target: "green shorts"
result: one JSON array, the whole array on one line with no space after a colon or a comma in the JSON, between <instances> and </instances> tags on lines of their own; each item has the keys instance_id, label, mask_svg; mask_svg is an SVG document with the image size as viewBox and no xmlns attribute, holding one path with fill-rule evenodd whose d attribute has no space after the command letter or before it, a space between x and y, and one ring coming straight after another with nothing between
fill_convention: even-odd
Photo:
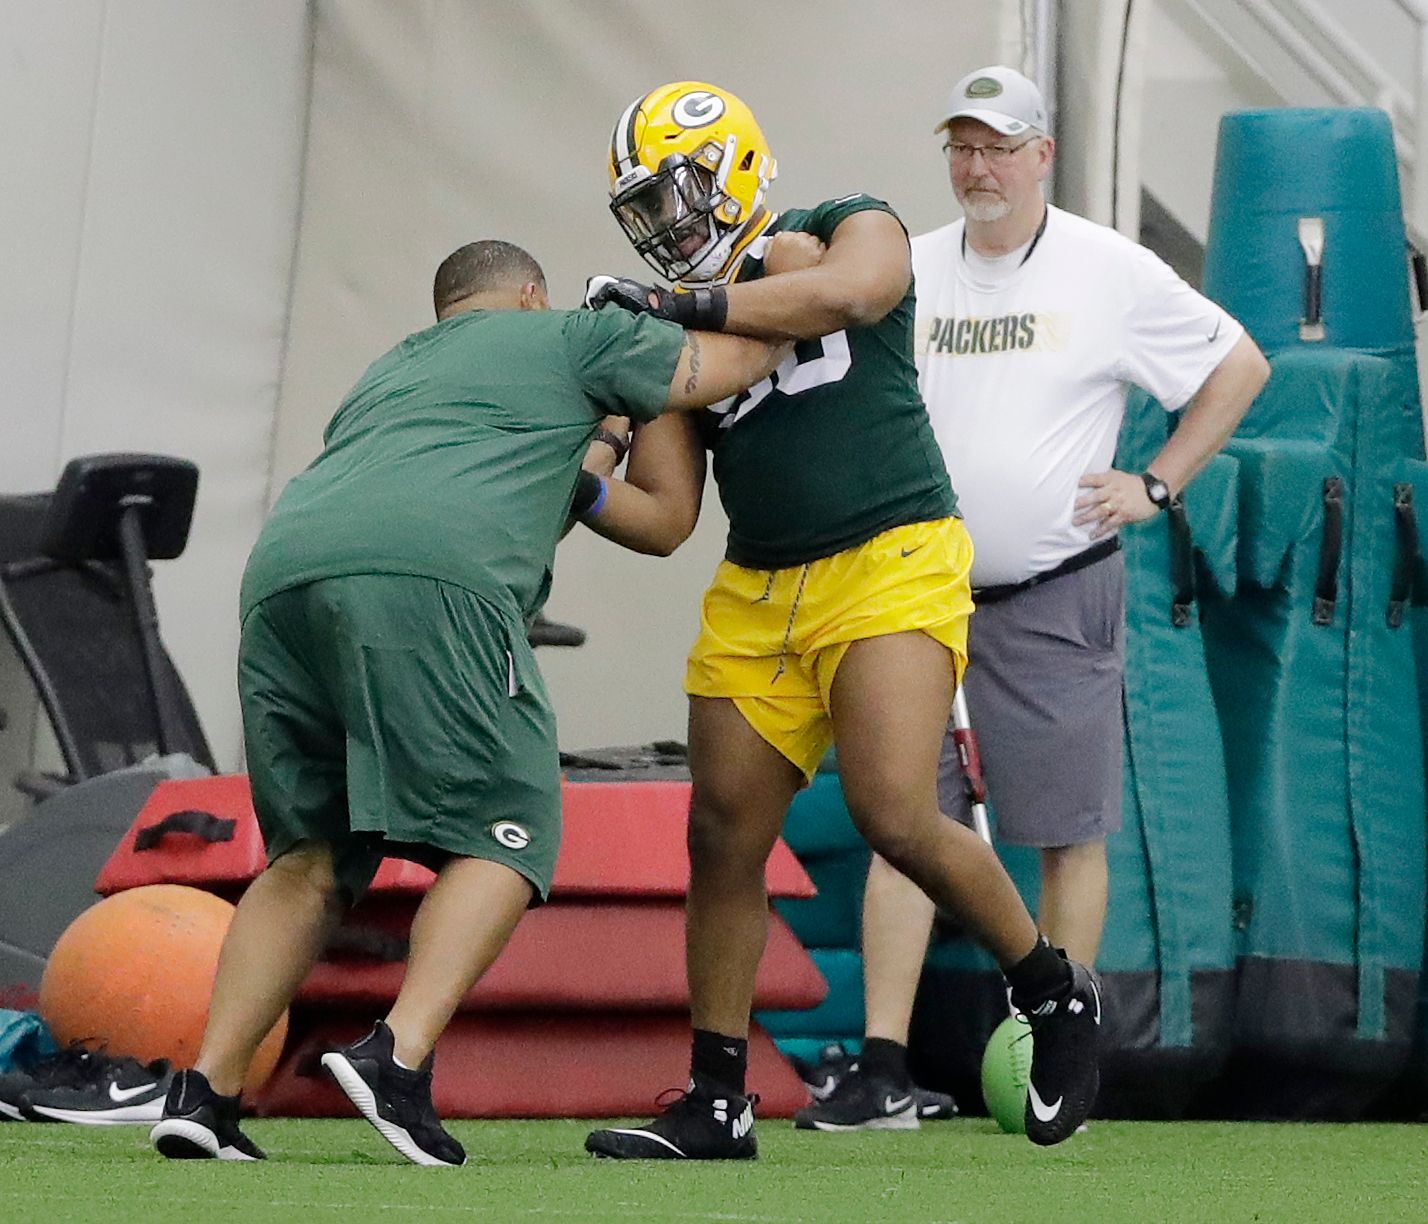
<instances>
[{"instance_id":1,"label":"green shorts","mask_svg":"<svg viewBox=\"0 0 1428 1224\"><path fill-rule=\"evenodd\" d=\"M364 893L384 855L408 858L436 869L452 855L489 859L509 866L530 880L542 901L548 892L560 841L560 776L554 716L522 626L464 588L421 577L375 574L326 579L277 593L256 606L243 621L239 653L239 691L253 801L270 862L305 840L331 844L340 882L354 901Z\"/></svg>"}]
</instances>

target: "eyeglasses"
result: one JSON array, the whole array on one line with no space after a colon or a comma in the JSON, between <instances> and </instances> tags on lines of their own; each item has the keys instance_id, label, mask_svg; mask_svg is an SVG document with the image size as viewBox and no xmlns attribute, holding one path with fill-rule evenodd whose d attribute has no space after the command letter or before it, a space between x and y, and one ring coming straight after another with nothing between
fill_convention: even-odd
<instances>
[{"instance_id":1,"label":"eyeglasses","mask_svg":"<svg viewBox=\"0 0 1428 1224\"><path fill-rule=\"evenodd\" d=\"M1034 136L1015 145L996 143L988 145L981 145L949 140L942 146L950 161L968 163L976 153L981 153L988 164L993 166L1005 164L1020 150L1040 139Z\"/></svg>"}]
</instances>

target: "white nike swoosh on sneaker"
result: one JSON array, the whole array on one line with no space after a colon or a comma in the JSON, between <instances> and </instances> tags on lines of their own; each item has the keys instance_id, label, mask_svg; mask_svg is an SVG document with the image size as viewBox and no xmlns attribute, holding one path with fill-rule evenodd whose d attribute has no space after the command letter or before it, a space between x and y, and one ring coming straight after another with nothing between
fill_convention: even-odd
<instances>
[{"instance_id":1,"label":"white nike swoosh on sneaker","mask_svg":"<svg viewBox=\"0 0 1428 1224\"><path fill-rule=\"evenodd\" d=\"M812 1098L819 1101L827 1100L833 1093L839 1081L835 1078L831 1077L820 1085L806 1084Z\"/></svg>"},{"instance_id":2,"label":"white nike swoosh on sneaker","mask_svg":"<svg viewBox=\"0 0 1428 1224\"><path fill-rule=\"evenodd\" d=\"M1039 1121L1046 1123L1053 1122L1058 1115L1064 1098L1060 1097L1049 1107L1043 1102L1033 1084L1028 1083L1028 1091L1034 1114Z\"/></svg>"},{"instance_id":3,"label":"white nike swoosh on sneaker","mask_svg":"<svg viewBox=\"0 0 1428 1224\"><path fill-rule=\"evenodd\" d=\"M680 1157L687 1158L685 1152L670 1141L660 1135L644 1129L634 1128L610 1128L610 1133L641 1137L661 1144Z\"/></svg>"},{"instance_id":4,"label":"white nike swoosh on sneaker","mask_svg":"<svg viewBox=\"0 0 1428 1224\"><path fill-rule=\"evenodd\" d=\"M1102 1008L1100 991L1093 976L1090 980L1095 1004L1094 1021L1099 1027L1102 1019Z\"/></svg>"},{"instance_id":5,"label":"white nike swoosh on sneaker","mask_svg":"<svg viewBox=\"0 0 1428 1224\"><path fill-rule=\"evenodd\" d=\"M111 1083L109 1087L109 1098L116 1103L124 1103L144 1093L153 1091L157 1087L157 1083L151 1083L130 1088L124 1089L119 1088L117 1084Z\"/></svg>"},{"instance_id":6,"label":"white nike swoosh on sneaker","mask_svg":"<svg viewBox=\"0 0 1428 1224\"><path fill-rule=\"evenodd\" d=\"M883 1108L885 1113L892 1114L900 1112L908 1107L912 1101L912 1097L909 1095L894 1099L891 1095L888 1095L883 1102Z\"/></svg>"}]
</instances>

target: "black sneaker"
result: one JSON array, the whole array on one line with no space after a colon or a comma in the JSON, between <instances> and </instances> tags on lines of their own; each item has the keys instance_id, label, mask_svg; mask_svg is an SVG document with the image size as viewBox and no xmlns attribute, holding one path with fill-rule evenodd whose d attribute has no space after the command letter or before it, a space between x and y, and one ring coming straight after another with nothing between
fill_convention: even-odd
<instances>
[{"instance_id":1,"label":"black sneaker","mask_svg":"<svg viewBox=\"0 0 1428 1224\"><path fill-rule=\"evenodd\" d=\"M0 1118L16 1121L27 1120L22 1112L23 1096L33 1090L84 1084L102 1060L102 1056L78 1043L72 1043L68 1047L37 1061L27 1069L16 1069L0 1075Z\"/></svg>"},{"instance_id":2,"label":"black sneaker","mask_svg":"<svg viewBox=\"0 0 1428 1224\"><path fill-rule=\"evenodd\" d=\"M162 1118L164 1101L174 1075L165 1059L145 1064L132 1058L110 1059L100 1054L86 1060L79 1082L33 1087L23 1093L20 1100L21 1111L28 1120L89 1125L152 1124Z\"/></svg>"},{"instance_id":3,"label":"black sneaker","mask_svg":"<svg viewBox=\"0 0 1428 1224\"><path fill-rule=\"evenodd\" d=\"M150 1131L150 1141L159 1153L169 1159L214 1159L230 1161L253 1161L266 1159L266 1154L239 1129L239 1100L237 1096L223 1096L214 1091L204 1075L194 1070L185 1070L174 1075L164 1102L162 1118Z\"/></svg>"},{"instance_id":4,"label":"black sneaker","mask_svg":"<svg viewBox=\"0 0 1428 1224\"><path fill-rule=\"evenodd\" d=\"M835 1132L876 1129L917 1129L920 1125L916 1091L910 1084L902 1084L862 1071L858 1063L853 1062L830 1095L796 1111L795 1128Z\"/></svg>"},{"instance_id":5,"label":"black sneaker","mask_svg":"<svg viewBox=\"0 0 1428 1224\"><path fill-rule=\"evenodd\" d=\"M429 1056L421 1070L404 1069L395 1062L393 1036L386 1023L379 1021L369 1035L353 1045L323 1055L321 1061L365 1119L404 1157L421 1166L461 1166L467 1155L462 1145L442 1128L431 1099L432 1060Z\"/></svg>"},{"instance_id":6,"label":"black sneaker","mask_svg":"<svg viewBox=\"0 0 1428 1224\"><path fill-rule=\"evenodd\" d=\"M919 1119L923 1121L946 1120L957 1116L959 1111L954 1099L951 1095L913 1086L914 1101Z\"/></svg>"},{"instance_id":7,"label":"black sneaker","mask_svg":"<svg viewBox=\"0 0 1428 1224\"><path fill-rule=\"evenodd\" d=\"M830 1043L822 1047L818 1061L814 1063L796 1056L790 1056L790 1062L815 1101L823 1101L830 1097L855 1061L855 1056L849 1054L840 1043Z\"/></svg>"},{"instance_id":8,"label":"black sneaker","mask_svg":"<svg viewBox=\"0 0 1428 1224\"><path fill-rule=\"evenodd\" d=\"M1100 990L1092 972L1078 962L1070 961L1073 977L1070 990L1061 997L1050 999L1026 1011L1033 1035L1033 1049L1025 1115L1027 1137L1039 1145L1054 1145L1073 1135L1085 1121L1095 1103L1099 1082L1099 1052L1102 1011Z\"/></svg>"},{"instance_id":9,"label":"black sneaker","mask_svg":"<svg viewBox=\"0 0 1428 1224\"><path fill-rule=\"evenodd\" d=\"M584 1148L598 1157L621 1159L676 1159L715 1160L756 1159L758 1141L754 1133L754 1107L758 1099L756 1095L741 1096L716 1085L693 1078L688 1089L679 1095L661 1115L643 1127L600 1129L588 1134Z\"/></svg>"}]
</instances>

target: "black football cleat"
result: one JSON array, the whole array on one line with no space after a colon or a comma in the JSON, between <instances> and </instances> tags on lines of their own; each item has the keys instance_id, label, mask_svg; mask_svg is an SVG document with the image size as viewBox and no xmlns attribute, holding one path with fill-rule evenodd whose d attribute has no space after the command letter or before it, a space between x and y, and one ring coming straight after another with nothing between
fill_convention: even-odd
<instances>
[{"instance_id":1,"label":"black football cleat","mask_svg":"<svg viewBox=\"0 0 1428 1224\"><path fill-rule=\"evenodd\" d=\"M680 1094L661 1115L642 1127L601 1129L591 1132L585 1141L586 1150L601 1158L636 1160L739 1160L757 1158L757 1141L754 1131L754 1107L757 1095L743 1096L695 1077L687 1090Z\"/></svg>"},{"instance_id":2,"label":"black football cleat","mask_svg":"<svg viewBox=\"0 0 1428 1224\"><path fill-rule=\"evenodd\" d=\"M1033 1050L1025 1111L1026 1133L1034 1144L1049 1145L1060 1143L1076 1132L1091 1112L1098 1092L1102 1004L1099 986L1092 972L1078 962L1070 961L1073 977L1069 990L1024 1010L1033 1032Z\"/></svg>"}]
</instances>

